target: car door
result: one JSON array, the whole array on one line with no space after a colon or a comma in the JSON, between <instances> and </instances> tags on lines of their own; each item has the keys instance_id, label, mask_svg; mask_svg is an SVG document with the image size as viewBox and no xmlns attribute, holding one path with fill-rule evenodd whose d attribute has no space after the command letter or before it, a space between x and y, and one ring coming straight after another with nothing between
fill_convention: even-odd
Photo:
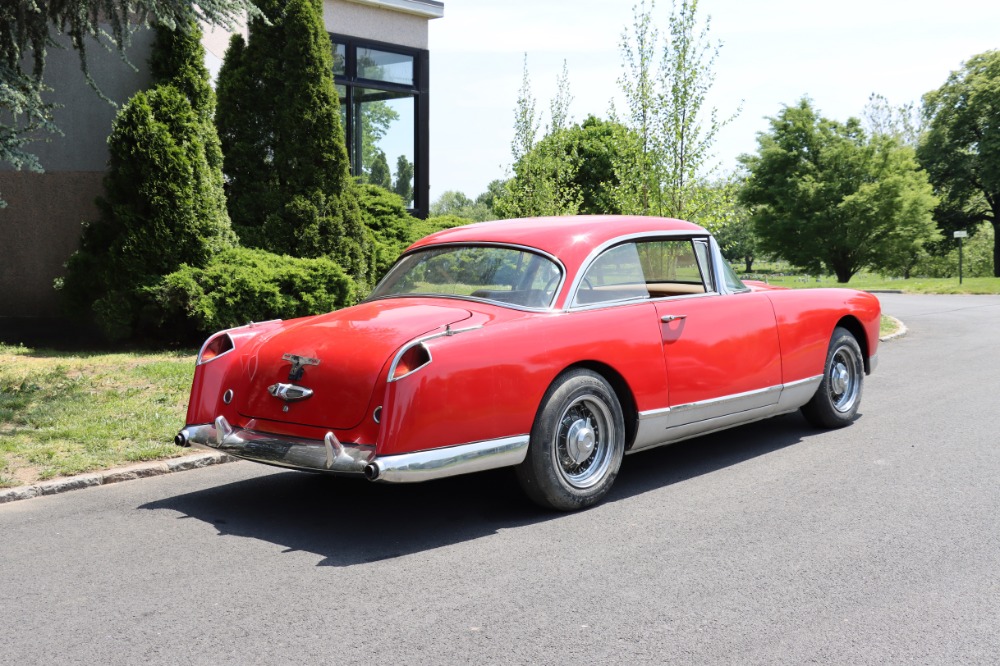
<instances>
[{"instance_id":1,"label":"car door","mask_svg":"<svg viewBox=\"0 0 1000 666\"><path fill-rule=\"evenodd\" d=\"M645 278L660 326L669 397L669 428L718 418L769 407L775 404L780 396L781 360L775 316L769 300L763 293L721 293L714 280L707 238L667 238L638 241L637 246Z\"/></svg>"}]
</instances>

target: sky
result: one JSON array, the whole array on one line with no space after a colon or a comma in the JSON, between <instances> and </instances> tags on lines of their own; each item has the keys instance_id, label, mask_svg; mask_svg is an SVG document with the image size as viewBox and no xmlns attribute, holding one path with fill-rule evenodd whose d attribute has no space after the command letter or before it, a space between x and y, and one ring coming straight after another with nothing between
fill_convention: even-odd
<instances>
[{"instance_id":1,"label":"sky","mask_svg":"<svg viewBox=\"0 0 1000 666\"><path fill-rule=\"evenodd\" d=\"M755 151L757 133L768 130L768 118L807 95L825 117L841 120L860 115L871 93L880 93L894 105L917 102L924 93L937 88L972 55L1000 47L1000 2L989 0L842 0L835 3L805 0L699 0L699 18L710 18L709 39L723 43L715 64L715 82L706 104L723 118L739 113L718 135L715 156L724 172L735 168L738 155ZM632 24L633 0L445 0L444 17L430 22L430 177L432 202L448 189L460 191L473 198L484 191L491 180L510 176L514 110L521 83L525 53L533 92L544 126L564 60L569 72L572 120L579 122L592 114L606 119L612 98L619 109L626 108L617 83L622 71L620 44L624 30ZM669 0L659 0L653 12L656 25L665 33L670 10Z\"/></svg>"}]
</instances>

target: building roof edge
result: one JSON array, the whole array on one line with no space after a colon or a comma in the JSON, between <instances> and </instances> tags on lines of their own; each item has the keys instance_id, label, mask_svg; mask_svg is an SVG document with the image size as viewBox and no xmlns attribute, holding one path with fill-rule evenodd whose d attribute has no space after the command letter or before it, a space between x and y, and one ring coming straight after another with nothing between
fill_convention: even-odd
<instances>
[{"instance_id":1,"label":"building roof edge","mask_svg":"<svg viewBox=\"0 0 1000 666\"><path fill-rule=\"evenodd\" d=\"M365 5L406 13L422 17L428 20L443 17L444 13L444 3L436 0L347 0L350 2L357 4Z\"/></svg>"}]
</instances>

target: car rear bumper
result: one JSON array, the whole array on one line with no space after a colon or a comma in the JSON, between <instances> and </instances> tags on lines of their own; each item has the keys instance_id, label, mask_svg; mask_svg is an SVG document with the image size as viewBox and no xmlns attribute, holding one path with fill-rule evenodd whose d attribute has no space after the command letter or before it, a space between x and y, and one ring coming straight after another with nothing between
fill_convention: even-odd
<instances>
[{"instance_id":1,"label":"car rear bumper","mask_svg":"<svg viewBox=\"0 0 1000 666\"><path fill-rule=\"evenodd\" d=\"M221 416L214 423L187 426L174 438L177 445L213 449L245 460L294 469L345 475L364 476L372 481L399 483L423 481L519 464L526 457L529 435L502 438L410 453L377 457L374 446L339 442L331 431L323 440L304 439L234 428Z\"/></svg>"}]
</instances>

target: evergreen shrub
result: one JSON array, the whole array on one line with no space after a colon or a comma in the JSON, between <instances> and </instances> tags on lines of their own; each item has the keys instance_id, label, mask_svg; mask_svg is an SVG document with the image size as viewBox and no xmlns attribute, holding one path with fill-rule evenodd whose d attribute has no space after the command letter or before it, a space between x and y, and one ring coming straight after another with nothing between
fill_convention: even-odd
<instances>
[{"instance_id":1,"label":"evergreen shrub","mask_svg":"<svg viewBox=\"0 0 1000 666\"><path fill-rule=\"evenodd\" d=\"M148 290L148 294L163 318L163 326L169 329L173 322L186 322L184 335L205 335L213 331L235 327L254 321L294 318L327 312L352 304L356 297L355 284L339 265L327 258L295 258L247 248L232 248L218 254L203 268L184 266L163 278L158 285Z\"/></svg>"}]
</instances>

